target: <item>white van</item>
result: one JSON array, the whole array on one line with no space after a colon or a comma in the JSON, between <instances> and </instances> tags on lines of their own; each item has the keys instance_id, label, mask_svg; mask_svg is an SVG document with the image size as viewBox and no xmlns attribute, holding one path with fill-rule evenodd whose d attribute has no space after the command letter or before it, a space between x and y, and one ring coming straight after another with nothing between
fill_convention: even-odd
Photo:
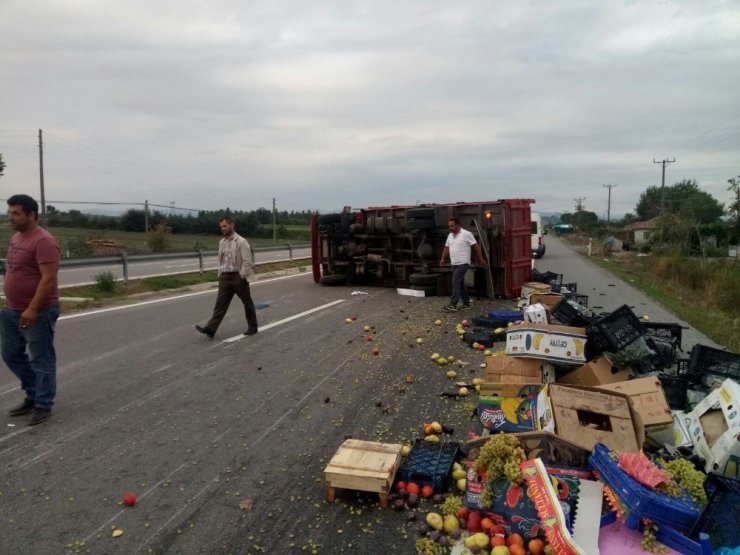
<instances>
[{"instance_id":1,"label":"white van","mask_svg":"<svg viewBox=\"0 0 740 555\"><path fill-rule=\"evenodd\" d=\"M543 239L543 232L541 218L539 213L531 212L531 249L533 258L541 258L544 256L546 248Z\"/></svg>"}]
</instances>

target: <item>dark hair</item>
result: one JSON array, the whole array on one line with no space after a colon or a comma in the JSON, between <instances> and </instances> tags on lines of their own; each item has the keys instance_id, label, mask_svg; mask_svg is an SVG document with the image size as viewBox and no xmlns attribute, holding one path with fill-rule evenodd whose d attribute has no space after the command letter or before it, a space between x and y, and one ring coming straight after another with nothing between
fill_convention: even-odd
<instances>
[{"instance_id":1,"label":"dark hair","mask_svg":"<svg viewBox=\"0 0 740 555\"><path fill-rule=\"evenodd\" d=\"M218 222L219 224L223 222L226 222L230 224L233 224L233 222L231 218L226 216L222 217L218 220Z\"/></svg>"},{"instance_id":2,"label":"dark hair","mask_svg":"<svg viewBox=\"0 0 740 555\"><path fill-rule=\"evenodd\" d=\"M7 206L20 206L25 214L28 215L32 212L35 213L36 218L38 218L39 209L37 201L28 195L22 194L17 194L7 198Z\"/></svg>"},{"instance_id":3,"label":"dark hair","mask_svg":"<svg viewBox=\"0 0 740 555\"><path fill-rule=\"evenodd\" d=\"M457 226L461 225L459 220L456 218L450 218L449 217L448 222L454 222Z\"/></svg>"}]
</instances>

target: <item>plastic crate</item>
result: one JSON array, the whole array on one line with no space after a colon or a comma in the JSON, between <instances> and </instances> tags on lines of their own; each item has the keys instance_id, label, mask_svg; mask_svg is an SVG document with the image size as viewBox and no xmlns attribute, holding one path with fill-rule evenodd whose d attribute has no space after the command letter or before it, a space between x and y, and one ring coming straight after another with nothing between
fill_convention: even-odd
<instances>
[{"instance_id":1,"label":"plastic crate","mask_svg":"<svg viewBox=\"0 0 740 555\"><path fill-rule=\"evenodd\" d=\"M565 325L577 327L586 327L592 323L590 317L584 314L564 299L554 307L551 313L554 318Z\"/></svg>"},{"instance_id":2,"label":"plastic crate","mask_svg":"<svg viewBox=\"0 0 740 555\"><path fill-rule=\"evenodd\" d=\"M688 380L682 376L674 376L662 373L657 376L662 386L667 402L672 410L685 410L687 405L687 400Z\"/></svg>"},{"instance_id":3,"label":"plastic crate","mask_svg":"<svg viewBox=\"0 0 740 555\"><path fill-rule=\"evenodd\" d=\"M672 323L642 322L646 335L650 336L654 338L667 341L672 340L677 344L677 348L681 350L682 338L682 332L683 328L680 324Z\"/></svg>"},{"instance_id":4,"label":"plastic crate","mask_svg":"<svg viewBox=\"0 0 740 555\"><path fill-rule=\"evenodd\" d=\"M565 283L553 285L551 289L553 293L574 294L577 292L577 283L573 282L574 283Z\"/></svg>"},{"instance_id":5,"label":"plastic crate","mask_svg":"<svg viewBox=\"0 0 740 555\"><path fill-rule=\"evenodd\" d=\"M702 532L709 534L712 548L716 550L720 547L735 547L740 545L740 477L730 478L717 473L709 473L704 485L708 498L708 502L690 533L690 538L697 539Z\"/></svg>"},{"instance_id":6,"label":"plastic crate","mask_svg":"<svg viewBox=\"0 0 740 555\"><path fill-rule=\"evenodd\" d=\"M736 381L740 381L740 355L728 351L724 351L700 344L696 344L691 350L688 368L688 373L690 381L695 384L700 384L703 377L707 374L721 377L722 379L731 378Z\"/></svg>"},{"instance_id":7,"label":"plastic crate","mask_svg":"<svg viewBox=\"0 0 740 555\"><path fill-rule=\"evenodd\" d=\"M504 310L502 311L493 311L488 313L488 317L495 320L500 320L504 321L508 325L509 322L523 321L523 315L520 311Z\"/></svg>"},{"instance_id":8,"label":"plastic crate","mask_svg":"<svg viewBox=\"0 0 740 555\"><path fill-rule=\"evenodd\" d=\"M563 275L547 271L543 273L536 270L533 270L531 281L542 283L549 285L560 286L562 283Z\"/></svg>"},{"instance_id":9,"label":"plastic crate","mask_svg":"<svg viewBox=\"0 0 740 555\"><path fill-rule=\"evenodd\" d=\"M453 464L458 456L460 449L459 442L430 442L417 438L409 453L398 472L401 480L408 482L414 482L420 485L431 485L436 491L446 491Z\"/></svg>"},{"instance_id":10,"label":"plastic crate","mask_svg":"<svg viewBox=\"0 0 740 555\"><path fill-rule=\"evenodd\" d=\"M645 333L645 329L639 319L626 304L611 313L601 318L587 327L588 342L593 344L602 350L618 351L625 347Z\"/></svg>"},{"instance_id":11,"label":"plastic crate","mask_svg":"<svg viewBox=\"0 0 740 555\"><path fill-rule=\"evenodd\" d=\"M507 327L510 320L506 320L498 318L484 317L482 316L472 317L472 322L473 326L492 329L503 328ZM520 319L522 316L520 313L519 315Z\"/></svg>"},{"instance_id":12,"label":"plastic crate","mask_svg":"<svg viewBox=\"0 0 740 555\"><path fill-rule=\"evenodd\" d=\"M690 497L684 493L683 498L673 498L667 495L658 493L637 482L619 467L617 461L612 460L609 455L611 451L604 445L597 442L589 460L604 482L612 489L629 510L626 523L627 527L631 529L639 529L642 518L647 518L656 522L681 531L687 531L691 529L699 516L699 509Z\"/></svg>"},{"instance_id":13,"label":"plastic crate","mask_svg":"<svg viewBox=\"0 0 740 555\"><path fill-rule=\"evenodd\" d=\"M483 332L472 330L474 331L466 331L463 335L464 341L470 345L477 343L487 348L492 347L495 341L494 336L490 333L490 329ZM505 340L505 335L501 334L503 338L500 340Z\"/></svg>"}]
</instances>

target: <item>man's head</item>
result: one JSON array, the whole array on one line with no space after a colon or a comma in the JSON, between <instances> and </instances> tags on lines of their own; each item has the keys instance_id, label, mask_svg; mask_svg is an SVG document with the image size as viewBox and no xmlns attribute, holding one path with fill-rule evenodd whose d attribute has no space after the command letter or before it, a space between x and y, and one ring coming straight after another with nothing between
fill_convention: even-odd
<instances>
[{"instance_id":1,"label":"man's head","mask_svg":"<svg viewBox=\"0 0 740 555\"><path fill-rule=\"evenodd\" d=\"M7 199L8 211L8 216L11 227L16 231L23 232L33 228L37 225L38 213L38 203L30 196L23 194L18 194L12 196Z\"/></svg>"},{"instance_id":2,"label":"man's head","mask_svg":"<svg viewBox=\"0 0 740 555\"><path fill-rule=\"evenodd\" d=\"M223 217L219 220L219 224L223 237L229 237L233 234L235 230L233 222L230 217Z\"/></svg>"},{"instance_id":3,"label":"man's head","mask_svg":"<svg viewBox=\"0 0 740 555\"><path fill-rule=\"evenodd\" d=\"M461 225L458 219L456 218L450 218L448 221L448 228L453 234L457 234L460 230L461 229Z\"/></svg>"}]
</instances>

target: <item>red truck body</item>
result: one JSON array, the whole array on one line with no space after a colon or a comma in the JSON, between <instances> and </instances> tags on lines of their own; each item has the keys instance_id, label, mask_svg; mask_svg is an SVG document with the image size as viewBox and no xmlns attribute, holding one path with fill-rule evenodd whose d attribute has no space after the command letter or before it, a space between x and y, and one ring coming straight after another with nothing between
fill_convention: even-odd
<instances>
[{"instance_id":1,"label":"red truck body","mask_svg":"<svg viewBox=\"0 0 740 555\"><path fill-rule=\"evenodd\" d=\"M469 290L474 295L504 298L518 297L523 284L532 277L530 204L535 202L531 199L505 199L496 201L402 206L374 207L334 214L314 215L311 224L312 261L314 280L325 285L369 285L408 288L424 291L426 296L447 295L451 290L451 269L448 263L440 267L439 262L449 232L447 226L449 218L457 218L463 227L475 235L490 263L490 269L473 265L465 279Z\"/></svg>"}]
</instances>

